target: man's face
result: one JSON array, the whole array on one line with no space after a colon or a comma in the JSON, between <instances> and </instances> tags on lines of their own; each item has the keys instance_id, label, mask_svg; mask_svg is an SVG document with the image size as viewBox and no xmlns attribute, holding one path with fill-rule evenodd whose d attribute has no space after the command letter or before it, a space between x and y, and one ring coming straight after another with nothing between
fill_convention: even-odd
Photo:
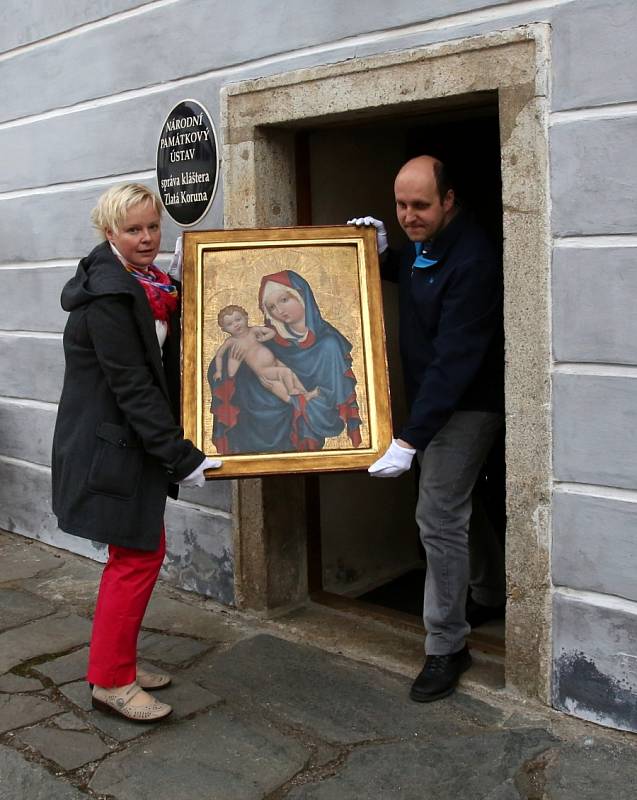
<instances>
[{"instance_id":1,"label":"man's face","mask_svg":"<svg viewBox=\"0 0 637 800\"><path fill-rule=\"evenodd\" d=\"M411 241L418 242L433 240L449 222L454 212L454 195L451 189L441 203L433 171L429 165L412 164L400 171L395 182L395 193L397 220Z\"/></svg>"}]
</instances>

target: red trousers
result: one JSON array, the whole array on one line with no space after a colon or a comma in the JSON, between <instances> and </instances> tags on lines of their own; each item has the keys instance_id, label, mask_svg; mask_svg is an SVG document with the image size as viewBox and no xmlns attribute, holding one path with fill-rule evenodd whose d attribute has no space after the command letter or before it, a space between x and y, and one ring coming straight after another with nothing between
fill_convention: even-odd
<instances>
[{"instance_id":1,"label":"red trousers","mask_svg":"<svg viewBox=\"0 0 637 800\"><path fill-rule=\"evenodd\" d=\"M102 575L94 616L87 677L88 682L107 688L126 685L136 681L137 641L142 621L165 555L165 530L162 530L159 548L154 552L109 545L109 557Z\"/></svg>"}]
</instances>

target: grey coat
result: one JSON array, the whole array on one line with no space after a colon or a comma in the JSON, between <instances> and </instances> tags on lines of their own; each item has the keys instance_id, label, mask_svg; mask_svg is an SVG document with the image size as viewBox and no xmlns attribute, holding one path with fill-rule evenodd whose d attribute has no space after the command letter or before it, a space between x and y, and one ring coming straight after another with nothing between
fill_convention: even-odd
<instances>
[{"instance_id":1,"label":"grey coat","mask_svg":"<svg viewBox=\"0 0 637 800\"><path fill-rule=\"evenodd\" d=\"M62 307L70 312L64 333L65 375L54 434L52 464L53 506L60 528L68 533L97 541L150 551L158 547L167 495L177 496L175 483L193 471L205 457L184 435L179 425L180 324L178 311L170 321L170 332L162 353L157 340L154 320L144 290L115 257L106 241L80 261L76 275L63 287Z\"/></svg>"}]
</instances>

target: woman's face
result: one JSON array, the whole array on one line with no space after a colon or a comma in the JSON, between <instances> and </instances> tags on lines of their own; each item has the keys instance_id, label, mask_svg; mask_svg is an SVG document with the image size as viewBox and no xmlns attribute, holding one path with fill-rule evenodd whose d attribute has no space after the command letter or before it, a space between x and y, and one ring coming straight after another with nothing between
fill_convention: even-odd
<instances>
[{"instance_id":1,"label":"woman's face","mask_svg":"<svg viewBox=\"0 0 637 800\"><path fill-rule=\"evenodd\" d=\"M147 201L131 207L119 230L107 229L106 234L107 238L116 248L128 264L138 268L145 269L153 263L159 251L161 239L160 218L152 203Z\"/></svg>"},{"instance_id":2,"label":"woman's face","mask_svg":"<svg viewBox=\"0 0 637 800\"><path fill-rule=\"evenodd\" d=\"M283 287L280 289L275 289L270 292L265 304L267 313L275 320L282 322L292 327L299 326L303 327L305 323L305 309L301 302L291 293Z\"/></svg>"}]
</instances>

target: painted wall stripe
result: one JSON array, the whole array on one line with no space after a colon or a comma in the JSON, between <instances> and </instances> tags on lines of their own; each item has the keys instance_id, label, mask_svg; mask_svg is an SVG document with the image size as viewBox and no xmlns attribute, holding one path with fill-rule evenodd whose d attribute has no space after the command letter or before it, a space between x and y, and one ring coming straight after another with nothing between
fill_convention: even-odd
<instances>
[{"instance_id":1,"label":"painted wall stripe","mask_svg":"<svg viewBox=\"0 0 637 800\"><path fill-rule=\"evenodd\" d=\"M0 201L10 200L37 195L46 195L55 193L104 187L122 182L134 182L155 179L155 169L140 172L126 173L113 176L106 176L82 180L16 190L0 193Z\"/></svg>"},{"instance_id":2,"label":"painted wall stripe","mask_svg":"<svg viewBox=\"0 0 637 800\"><path fill-rule=\"evenodd\" d=\"M58 259L36 262L16 262L0 264L0 270L18 270L16 271L43 269L70 268L75 268L80 260L85 254L73 258L65 259ZM158 254L156 261L160 263L167 262L166 266L168 266L173 256L173 251L163 251Z\"/></svg>"},{"instance_id":3,"label":"painted wall stripe","mask_svg":"<svg viewBox=\"0 0 637 800\"><path fill-rule=\"evenodd\" d=\"M622 502L637 503L637 490L624 489L590 484L567 482L557 481L553 484L555 493L562 494L580 495L587 497L594 497Z\"/></svg>"},{"instance_id":4,"label":"painted wall stripe","mask_svg":"<svg viewBox=\"0 0 637 800\"><path fill-rule=\"evenodd\" d=\"M553 237L553 243L554 247L559 248L619 248L637 247L637 234L618 234L614 235L588 235L561 237Z\"/></svg>"},{"instance_id":5,"label":"painted wall stripe","mask_svg":"<svg viewBox=\"0 0 637 800\"><path fill-rule=\"evenodd\" d=\"M70 259L54 259L49 261L33 262L17 262L2 264L0 264L0 270L20 270L20 271L28 269L44 269L67 268L76 266L78 260Z\"/></svg>"},{"instance_id":6,"label":"painted wall stripe","mask_svg":"<svg viewBox=\"0 0 637 800\"><path fill-rule=\"evenodd\" d=\"M554 126L567 123L605 119L612 119L637 115L637 102L622 102L593 107L588 107L552 112L549 116L550 126Z\"/></svg>"},{"instance_id":7,"label":"painted wall stripe","mask_svg":"<svg viewBox=\"0 0 637 800\"><path fill-rule=\"evenodd\" d=\"M14 331L0 330L0 336L18 338L30 338L62 340L63 334L59 332L28 331Z\"/></svg>"},{"instance_id":8,"label":"painted wall stripe","mask_svg":"<svg viewBox=\"0 0 637 800\"><path fill-rule=\"evenodd\" d=\"M22 459L12 457L3 455L0 454L0 463L5 463L22 468L34 469L43 473L50 474L50 467L46 466Z\"/></svg>"},{"instance_id":9,"label":"painted wall stripe","mask_svg":"<svg viewBox=\"0 0 637 800\"><path fill-rule=\"evenodd\" d=\"M142 4L136 8L114 13L101 19L91 21L41 39L17 47L0 54L0 63L15 57L46 46L50 44L78 37L90 31L102 28L112 24L117 24L153 11L160 8L180 2L180 0L151 0L149 2Z\"/></svg>"},{"instance_id":10,"label":"painted wall stripe","mask_svg":"<svg viewBox=\"0 0 637 800\"><path fill-rule=\"evenodd\" d=\"M0 396L0 405L10 405L19 407L30 408L49 411L52 410L57 410L58 404L53 402L35 400L5 396Z\"/></svg>"},{"instance_id":11,"label":"painted wall stripe","mask_svg":"<svg viewBox=\"0 0 637 800\"><path fill-rule=\"evenodd\" d=\"M615 611L620 611L629 613L637 616L637 602L624 599L611 595L602 594L584 590L578 590L563 586L556 586L555 593L574 599L584 604Z\"/></svg>"},{"instance_id":12,"label":"painted wall stripe","mask_svg":"<svg viewBox=\"0 0 637 800\"><path fill-rule=\"evenodd\" d=\"M598 363L560 362L555 362L553 368L554 374L576 375L596 377L621 377L637 379L637 366L633 365L626 365Z\"/></svg>"}]
</instances>

